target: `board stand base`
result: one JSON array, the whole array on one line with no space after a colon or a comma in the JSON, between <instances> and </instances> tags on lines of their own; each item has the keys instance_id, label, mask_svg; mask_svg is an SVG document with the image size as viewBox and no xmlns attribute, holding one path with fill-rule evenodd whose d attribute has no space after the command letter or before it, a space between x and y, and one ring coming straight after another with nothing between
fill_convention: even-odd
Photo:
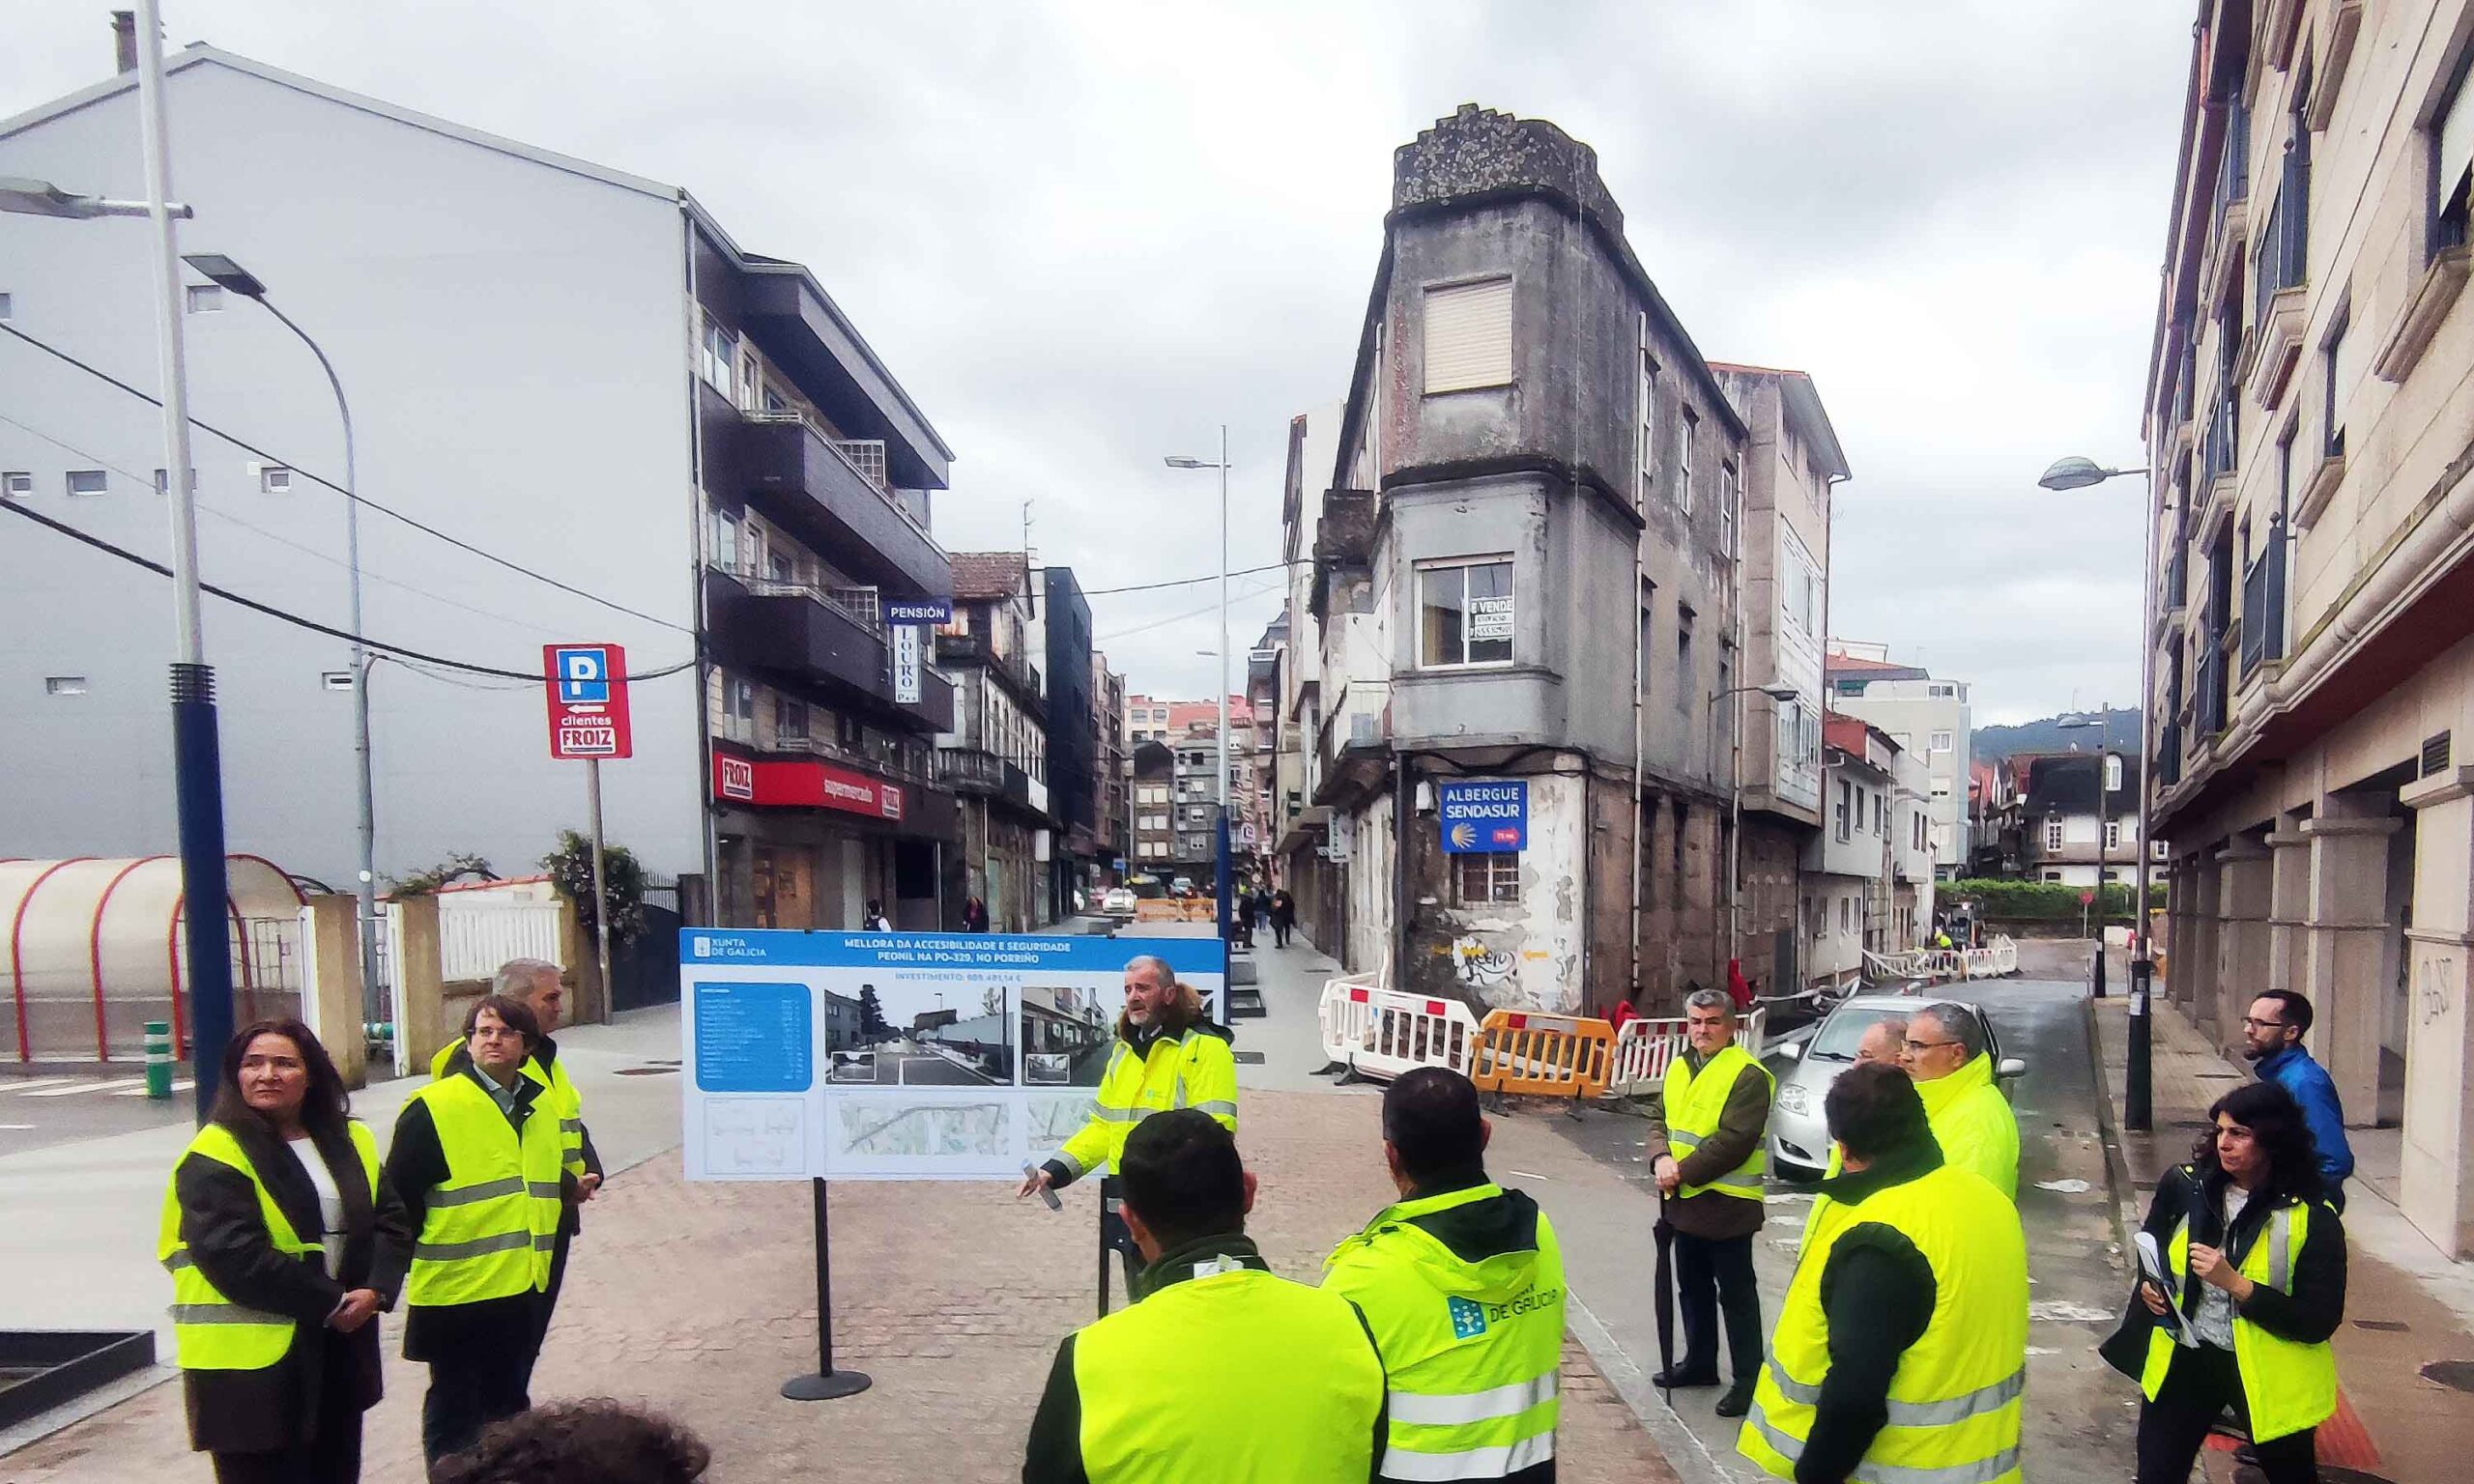
<instances>
[{"instance_id":1,"label":"board stand base","mask_svg":"<svg viewBox=\"0 0 2474 1484\"><path fill-rule=\"evenodd\" d=\"M872 1384L871 1378L864 1373L847 1370L837 1370L830 1373L801 1375L785 1382L779 1392L786 1399L797 1401L820 1401L849 1397L867 1390Z\"/></svg>"}]
</instances>

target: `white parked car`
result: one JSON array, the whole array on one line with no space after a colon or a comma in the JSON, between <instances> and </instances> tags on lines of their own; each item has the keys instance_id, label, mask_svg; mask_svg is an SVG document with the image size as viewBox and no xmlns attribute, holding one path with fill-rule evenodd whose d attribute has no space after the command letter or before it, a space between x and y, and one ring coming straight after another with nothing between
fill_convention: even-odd
<instances>
[{"instance_id":1,"label":"white parked car","mask_svg":"<svg viewBox=\"0 0 2474 1484\"><path fill-rule=\"evenodd\" d=\"M1130 888L1117 887L1107 890L1102 899L1102 910L1105 915L1131 919L1136 915L1137 898Z\"/></svg>"},{"instance_id":2,"label":"white parked car","mask_svg":"<svg viewBox=\"0 0 2474 1484\"><path fill-rule=\"evenodd\" d=\"M1975 1011L1985 1024L1989 1052L1995 1061L1997 1081L2008 1095L2011 1083L2028 1070L2025 1061L2001 1057L1998 1031L1979 1006L1964 1001L1926 994L1857 994L1839 1003L1800 1046L1792 1043L1778 1048L1778 1054L1792 1059L1793 1065L1780 1072L1767 1136L1769 1174L1790 1181L1819 1180L1826 1170L1830 1146L1824 1110L1824 1098L1840 1073L1855 1064L1856 1050L1865 1032L1884 1018L1909 1016L1936 1003L1958 1003Z\"/></svg>"}]
</instances>

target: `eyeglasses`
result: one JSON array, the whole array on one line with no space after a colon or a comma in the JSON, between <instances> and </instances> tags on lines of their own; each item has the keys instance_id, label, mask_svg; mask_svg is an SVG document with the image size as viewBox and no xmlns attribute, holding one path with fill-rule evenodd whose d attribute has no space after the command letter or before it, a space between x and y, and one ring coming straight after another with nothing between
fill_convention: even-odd
<instances>
[{"instance_id":1,"label":"eyeglasses","mask_svg":"<svg viewBox=\"0 0 2474 1484\"><path fill-rule=\"evenodd\" d=\"M1911 1053L1921 1053L1935 1048L1962 1044L1955 1041L1922 1042L1912 1039L1908 1039L1903 1042L1904 1049Z\"/></svg>"},{"instance_id":2,"label":"eyeglasses","mask_svg":"<svg viewBox=\"0 0 2474 1484\"><path fill-rule=\"evenodd\" d=\"M2245 1017L2241 1023L2248 1029L2282 1029L2288 1023L2281 1020L2261 1020Z\"/></svg>"}]
</instances>

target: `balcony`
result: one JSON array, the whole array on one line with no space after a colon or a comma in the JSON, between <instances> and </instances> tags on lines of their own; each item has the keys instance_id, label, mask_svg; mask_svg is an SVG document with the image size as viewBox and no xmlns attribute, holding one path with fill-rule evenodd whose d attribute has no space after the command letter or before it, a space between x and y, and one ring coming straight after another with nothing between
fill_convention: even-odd
<instances>
[{"instance_id":1,"label":"balcony","mask_svg":"<svg viewBox=\"0 0 2474 1484\"><path fill-rule=\"evenodd\" d=\"M1045 717L1044 680L1040 670L1017 653L998 652L987 637L978 634L938 632L935 637L935 660L939 665L983 667L1002 676L1032 714Z\"/></svg>"},{"instance_id":2,"label":"balcony","mask_svg":"<svg viewBox=\"0 0 2474 1484\"><path fill-rule=\"evenodd\" d=\"M959 793L986 797L1011 804L1021 811L1046 817L1048 811L1047 785L1031 778L1021 767L979 748L939 748L936 756L937 782Z\"/></svg>"},{"instance_id":3,"label":"balcony","mask_svg":"<svg viewBox=\"0 0 2474 1484\"><path fill-rule=\"evenodd\" d=\"M831 702L869 711L909 729L951 730L954 721L953 687L922 663L918 702L906 703L895 700L891 652L884 630L866 622L827 590L708 570L705 576L710 640L717 660L727 667L761 671Z\"/></svg>"},{"instance_id":4,"label":"balcony","mask_svg":"<svg viewBox=\"0 0 2474 1484\"><path fill-rule=\"evenodd\" d=\"M2252 562L2243 579L2240 669L2241 679L2247 681L2262 664L2283 659L2284 614L2286 591L2286 547L2282 524L2271 523L2268 537L2260 556Z\"/></svg>"},{"instance_id":5,"label":"balcony","mask_svg":"<svg viewBox=\"0 0 2474 1484\"><path fill-rule=\"evenodd\" d=\"M2229 712L2228 680L2224 651L2216 635L2203 637L2203 645L2197 672L2195 730L2199 740L2211 741L2225 729Z\"/></svg>"},{"instance_id":6,"label":"balcony","mask_svg":"<svg viewBox=\"0 0 2474 1484\"><path fill-rule=\"evenodd\" d=\"M2159 730L2155 745L2154 764L2157 788L2162 789L2171 788L2179 782L2181 775L2181 732L2178 721L2169 721Z\"/></svg>"},{"instance_id":7,"label":"balcony","mask_svg":"<svg viewBox=\"0 0 2474 1484\"><path fill-rule=\"evenodd\" d=\"M941 595L951 591L950 563L920 517L885 485L883 445L830 440L795 413L743 413L699 383L700 413L705 443L705 483L708 493L727 499L744 499L815 550L831 554L838 568L902 594Z\"/></svg>"},{"instance_id":8,"label":"balcony","mask_svg":"<svg viewBox=\"0 0 2474 1484\"><path fill-rule=\"evenodd\" d=\"M2229 514L2232 501L2239 432L2238 402L2229 395L2219 401L2202 441L2201 481L2199 512L2190 529L2202 542L2210 540L2219 522Z\"/></svg>"},{"instance_id":9,"label":"balcony","mask_svg":"<svg viewBox=\"0 0 2474 1484\"><path fill-rule=\"evenodd\" d=\"M2290 179L2270 210L2254 256L2254 328L2248 349L2254 363L2249 374L2250 390L2263 408L2277 407L2299 360L2306 315L2307 190L2295 181L2308 182L2305 176Z\"/></svg>"}]
</instances>

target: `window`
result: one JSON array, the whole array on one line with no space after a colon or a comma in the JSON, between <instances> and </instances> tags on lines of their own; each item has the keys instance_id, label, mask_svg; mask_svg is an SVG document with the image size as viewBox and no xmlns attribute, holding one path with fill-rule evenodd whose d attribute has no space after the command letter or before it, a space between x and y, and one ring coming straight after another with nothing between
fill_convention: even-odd
<instances>
[{"instance_id":1,"label":"window","mask_svg":"<svg viewBox=\"0 0 2474 1484\"><path fill-rule=\"evenodd\" d=\"M752 410L760 405L763 392L762 378L757 359L753 353L742 351L738 360L739 371L738 391L742 408Z\"/></svg>"},{"instance_id":2,"label":"window","mask_svg":"<svg viewBox=\"0 0 2474 1484\"><path fill-rule=\"evenodd\" d=\"M733 397L733 367L736 347L735 337L707 314L705 324L699 357L699 373L705 381L727 399Z\"/></svg>"},{"instance_id":3,"label":"window","mask_svg":"<svg viewBox=\"0 0 2474 1484\"><path fill-rule=\"evenodd\" d=\"M1510 385L1512 381L1512 283L1509 277L1428 289L1424 296L1424 389L1428 394Z\"/></svg>"},{"instance_id":4,"label":"window","mask_svg":"<svg viewBox=\"0 0 2474 1484\"><path fill-rule=\"evenodd\" d=\"M1851 781L1841 779L1834 813L1834 827L1837 840L1845 842L1852 838L1852 828L1851 815L1854 809L1854 788Z\"/></svg>"},{"instance_id":5,"label":"window","mask_svg":"<svg viewBox=\"0 0 2474 1484\"><path fill-rule=\"evenodd\" d=\"M1691 610L1679 605L1676 657L1678 681L1677 696L1679 705L1688 708L1695 692L1692 649L1694 614Z\"/></svg>"},{"instance_id":6,"label":"window","mask_svg":"<svg viewBox=\"0 0 2474 1484\"><path fill-rule=\"evenodd\" d=\"M2474 193L2474 102L2468 100L2465 82L2469 64L2474 64L2474 48L2458 64L2444 102L2429 126L2431 174L2430 252L2466 244L2468 237L2469 195ZM0 305L0 317L5 317L5 307Z\"/></svg>"},{"instance_id":7,"label":"window","mask_svg":"<svg viewBox=\"0 0 2474 1484\"><path fill-rule=\"evenodd\" d=\"M292 492L294 471L288 468L277 466L265 466L259 471L260 493L268 495L287 495Z\"/></svg>"},{"instance_id":8,"label":"window","mask_svg":"<svg viewBox=\"0 0 2474 1484\"><path fill-rule=\"evenodd\" d=\"M2109 819L2106 823L2104 835L2104 842L2107 849L2119 849L2121 842L2121 824L2119 820Z\"/></svg>"},{"instance_id":9,"label":"window","mask_svg":"<svg viewBox=\"0 0 2474 1484\"><path fill-rule=\"evenodd\" d=\"M0 471L0 499L14 499L30 498L33 492L33 474L29 471Z\"/></svg>"},{"instance_id":10,"label":"window","mask_svg":"<svg viewBox=\"0 0 2474 1484\"><path fill-rule=\"evenodd\" d=\"M2360 348L2350 348L2349 327L2350 305L2339 311L2324 342L2321 355L2325 386L2323 425L2326 431L2323 453L2326 458L2342 458L2345 452L2345 412L2359 374Z\"/></svg>"},{"instance_id":11,"label":"window","mask_svg":"<svg viewBox=\"0 0 2474 1484\"><path fill-rule=\"evenodd\" d=\"M1466 853L1453 856L1453 888L1455 899L1461 905L1515 903L1520 900L1519 864L1521 856L1516 852Z\"/></svg>"},{"instance_id":12,"label":"window","mask_svg":"<svg viewBox=\"0 0 2474 1484\"><path fill-rule=\"evenodd\" d=\"M802 739L809 735L809 711L805 702L782 696L776 696L774 703L774 721L777 737Z\"/></svg>"},{"instance_id":13,"label":"window","mask_svg":"<svg viewBox=\"0 0 2474 1484\"><path fill-rule=\"evenodd\" d=\"M1719 548L1721 555L1733 559L1737 555L1737 531L1738 510L1740 498L1740 476L1736 465L1731 462L1722 462L1722 490L1721 494Z\"/></svg>"},{"instance_id":14,"label":"window","mask_svg":"<svg viewBox=\"0 0 2474 1484\"><path fill-rule=\"evenodd\" d=\"M1678 455L1679 469L1676 496L1677 508L1688 515L1692 511L1694 498L1691 462L1699 421L1698 415L1688 407L1682 409Z\"/></svg>"},{"instance_id":15,"label":"window","mask_svg":"<svg viewBox=\"0 0 2474 1484\"><path fill-rule=\"evenodd\" d=\"M734 715L739 721L752 724L756 713L756 687L753 681L741 679L734 681Z\"/></svg>"},{"instance_id":16,"label":"window","mask_svg":"<svg viewBox=\"0 0 2474 1484\"><path fill-rule=\"evenodd\" d=\"M106 492L107 484L104 472L100 470L72 470L66 472L66 489L69 496L99 496Z\"/></svg>"},{"instance_id":17,"label":"window","mask_svg":"<svg viewBox=\"0 0 2474 1484\"><path fill-rule=\"evenodd\" d=\"M713 565L726 572L738 571L740 520L730 512L717 509L714 513L713 548L710 558Z\"/></svg>"},{"instance_id":18,"label":"window","mask_svg":"<svg viewBox=\"0 0 2474 1484\"><path fill-rule=\"evenodd\" d=\"M1928 684L1928 696L1933 699L1954 699L1957 695L1957 687L1953 684Z\"/></svg>"},{"instance_id":19,"label":"window","mask_svg":"<svg viewBox=\"0 0 2474 1484\"><path fill-rule=\"evenodd\" d=\"M2060 870L2046 870L2042 879L2050 883L2058 883L2064 878Z\"/></svg>"},{"instance_id":20,"label":"window","mask_svg":"<svg viewBox=\"0 0 2474 1484\"><path fill-rule=\"evenodd\" d=\"M2049 851L2059 851L2063 844L2063 825L2061 820L2055 818L2047 821L2045 832L2045 848Z\"/></svg>"},{"instance_id":21,"label":"window","mask_svg":"<svg viewBox=\"0 0 2474 1484\"><path fill-rule=\"evenodd\" d=\"M1646 313L1637 315L1638 360L1636 409L1636 506L1644 505L1655 482L1655 461L1654 412L1657 366L1652 354Z\"/></svg>"},{"instance_id":22,"label":"window","mask_svg":"<svg viewBox=\"0 0 2474 1484\"><path fill-rule=\"evenodd\" d=\"M1845 933L1851 930L1853 899L1841 896L1838 899L1838 931Z\"/></svg>"},{"instance_id":23,"label":"window","mask_svg":"<svg viewBox=\"0 0 2474 1484\"><path fill-rule=\"evenodd\" d=\"M1507 557L1422 567L1418 571L1420 614L1420 665L1426 668L1506 664L1513 658L1513 623L1512 564Z\"/></svg>"},{"instance_id":24,"label":"window","mask_svg":"<svg viewBox=\"0 0 2474 1484\"><path fill-rule=\"evenodd\" d=\"M13 300L11 295L0 291L0 321L5 321L13 318Z\"/></svg>"},{"instance_id":25,"label":"window","mask_svg":"<svg viewBox=\"0 0 2474 1484\"><path fill-rule=\"evenodd\" d=\"M1929 735L1929 750L1934 753L1947 753L1953 750L1953 733L1948 730L1934 730Z\"/></svg>"},{"instance_id":26,"label":"window","mask_svg":"<svg viewBox=\"0 0 2474 1484\"><path fill-rule=\"evenodd\" d=\"M152 471L154 490L159 496L167 495L167 471L159 468ZM188 486L192 493L197 489L196 471L193 468L189 472Z\"/></svg>"},{"instance_id":27,"label":"window","mask_svg":"<svg viewBox=\"0 0 2474 1484\"><path fill-rule=\"evenodd\" d=\"M66 697L82 696L88 693L88 679L82 675L54 675L46 677L44 683L46 694L55 697Z\"/></svg>"},{"instance_id":28,"label":"window","mask_svg":"<svg viewBox=\"0 0 2474 1484\"><path fill-rule=\"evenodd\" d=\"M2108 755L2105 759L2104 785L2106 792L2118 792L2124 787L2124 772L2123 759L2119 755Z\"/></svg>"},{"instance_id":29,"label":"window","mask_svg":"<svg viewBox=\"0 0 2474 1484\"><path fill-rule=\"evenodd\" d=\"M350 671L322 671L320 678L322 689L331 692L349 692L353 690L353 676Z\"/></svg>"},{"instance_id":30,"label":"window","mask_svg":"<svg viewBox=\"0 0 2474 1484\"><path fill-rule=\"evenodd\" d=\"M1871 795L1873 808L1872 813L1872 832L1876 835L1884 834L1885 830L1886 797L1884 793L1876 792Z\"/></svg>"},{"instance_id":31,"label":"window","mask_svg":"<svg viewBox=\"0 0 2474 1484\"><path fill-rule=\"evenodd\" d=\"M224 289L216 285L187 285L186 291L187 312L194 314L219 312L223 309Z\"/></svg>"}]
</instances>

